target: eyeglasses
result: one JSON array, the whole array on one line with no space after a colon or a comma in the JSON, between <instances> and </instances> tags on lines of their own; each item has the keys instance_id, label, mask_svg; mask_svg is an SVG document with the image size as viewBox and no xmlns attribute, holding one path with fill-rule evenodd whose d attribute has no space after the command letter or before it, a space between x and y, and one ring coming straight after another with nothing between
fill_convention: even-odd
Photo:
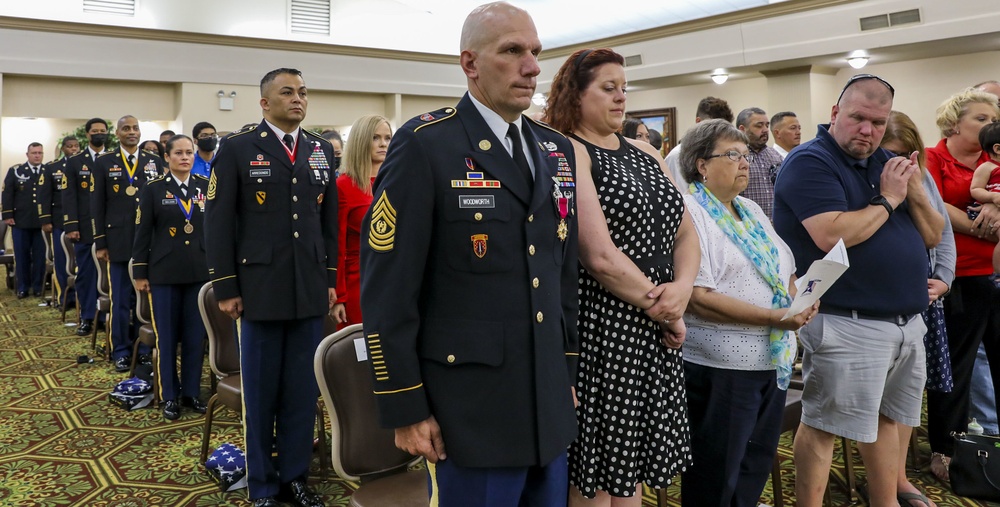
<instances>
[{"instance_id":1,"label":"eyeglasses","mask_svg":"<svg viewBox=\"0 0 1000 507\"><path fill-rule=\"evenodd\" d=\"M750 153L742 153L736 150L730 150L723 153L711 155L705 158L706 160L719 157L726 157L730 160L734 162L739 162L741 158L745 159L748 163L752 163L754 159L754 155Z\"/></svg>"},{"instance_id":2,"label":"eyeglasses","mask_svg":"<svg viewBox=\"0 0 1000 507\"><path fill-rule=\"evenodd\" d=\"M217 139L220 137L216 134L199 134L196 138L200 140L203 139L210 139L215 138L213 139Z\"/></svg>"},{"instance_id":3,"label":"eyeglasses","mask_svg":"<svg viewBox=\"0 0 1000 507\"><path fill-rule=\"evenodd\" d=\"M895 92L891 84L879 76L872 74L858 74L851 77L844 86L837 100L838 105L844 94L851 85L858 81L874 79L886 86L889 90L892 97Z\"/></svg>"}]
</instances>

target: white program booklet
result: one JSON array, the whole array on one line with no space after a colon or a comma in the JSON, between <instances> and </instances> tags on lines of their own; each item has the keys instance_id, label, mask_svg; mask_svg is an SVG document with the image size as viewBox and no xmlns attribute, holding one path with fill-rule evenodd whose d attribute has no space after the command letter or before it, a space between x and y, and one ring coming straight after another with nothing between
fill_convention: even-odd
<instances>
[{"instance_id":1,"label":"white program booklet","mask_svg":"<svg viewBox=\"0 0 1000 507\"><path fill-rule=\"evenodd\" d=\"M845 246L841 238L824 258L813 262L806 273L796 280L797 293L791 305L782 320L786 319L803 311L811 306L825 294L829 289L849 267L849 262Z\"/></svg>"}]
</instances>

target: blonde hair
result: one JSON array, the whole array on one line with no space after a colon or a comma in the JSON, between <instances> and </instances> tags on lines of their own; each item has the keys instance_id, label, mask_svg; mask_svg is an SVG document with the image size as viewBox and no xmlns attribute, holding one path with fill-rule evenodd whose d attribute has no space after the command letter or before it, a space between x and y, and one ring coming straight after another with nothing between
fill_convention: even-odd
<instances>
[{"instance_id":1,"label":"blonde hair","mask_svg":"<svg viewBox=\"0 0 1000 507\"><path fill-rule=\"evenodd\" d=\"M967 111L970 104L977 103L983 103L991 106L995 115L1000 116L1000 108L997 103L997 99L995 95L972 88L967 88L962 91L953 95L944 101L936 110L936 123L941 132L942 137L947 138L955 134L954 128Z\"/></svg>"},{"instance_id":2,"label":"blonde hair","mask_svg":"<svg viewBox=\"0 0 1000 507\"><path fill-rule=\"evenodd\" d=\"M348 175L357 187L367 193L371 194L372 158L372 143L377 127L383 123L390 127L390 136L392 132L388 119L380 115L367 115L356 120L351 128L347 142L344 147L343 162L343 173Z\"/></svg>"},{"instance_id":3,"label":"blonde hair","mask_svg":"<svg viewBox=\"0 0 1000 507\"><path fill-rule=\"evenodd\" d=\"M905 146L907 152L906 157L914 151L918 151L918 164L922 170L926 165L924 143L913 121L905 114L899 111L893 110L890 114L882 141L881 145L883 146L894 141L898 141Z\"/></svg>"}]
</instances>

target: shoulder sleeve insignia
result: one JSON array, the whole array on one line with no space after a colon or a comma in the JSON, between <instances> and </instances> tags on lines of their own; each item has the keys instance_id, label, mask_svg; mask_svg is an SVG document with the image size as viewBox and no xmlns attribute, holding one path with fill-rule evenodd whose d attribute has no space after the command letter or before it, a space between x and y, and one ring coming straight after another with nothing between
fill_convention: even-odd
<instances>
[{"instance_id":1,"label":"shoulder sleeve insignia","mask_svg":"<svg viewBox=\"0 0 1000 507\"><path fill-rule=\"evenodd\" d=\"M213 170L209 181L207 197L208 200L214 200L216 193L217 182L216 177L216 172Z\"/></svg>"},{"instance_id":2,"label":"shoulder sleeve insignia","mask_svg":"<svg viewBox=\"0 0 1000 507\"><path fill-rule=\"evenodd\" d=\"M44 185L45 180L45 176L43 172L39 177L38 181L38 185Z\"/></svg>"},{"instance_id":3,"label":"shoulder sleeve insignia","mask_svg":"<svg viewBox=\"0 0 1000 507\"><path fill-rule=\"evenodd\" d=\"M94 185L94 178L92 174L90 177L90 191L93 192L94 190L93 183ZM85 186L84 188L86 188Z\"/></svg>"},{"instance_id":4,"label":"shoulder sleeve insignia","mask_svg":"<svg viewBox=\"0 0 1000 507\"><path fill-rule=\"evenodd\" d=\"M457 113L456 109L450 107L430 113L426 113L418 117L419 121L425 122L413 128L415 132L424 127L435 124L453 117Z\"/></svg>"},{"instance_id":5,"label":"shoulder sleeve insignia","mask_svg":"<svg viewBox=\"0 0 1000 507\"><path fill-rule=\"evenodd\" d=\"M136 216L135 225L140 225L141 219L141 207L137 207L136 210Z\"/></svg>"},{"instance_id":6,"label":"shoulder sleeve insignia","mask_svg":"<svg viewBox=\"0 0 1000 507\"><path fill-rule=\"evenodd\" d=\"M396 212L388 199L386 191L384 190L373 207L368 244L374 251L385 253L393 250L396 230Z\"/></svg>"}]
</instances>

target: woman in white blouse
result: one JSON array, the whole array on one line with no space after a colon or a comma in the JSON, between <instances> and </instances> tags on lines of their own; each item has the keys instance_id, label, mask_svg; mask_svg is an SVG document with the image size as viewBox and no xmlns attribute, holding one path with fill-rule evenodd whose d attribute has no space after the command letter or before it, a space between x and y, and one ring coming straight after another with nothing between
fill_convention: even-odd
<instances>
[{"instance_id":1,"label":"woman in white blouse","mask_svg":"<svg viewBox=\"0 0 1000 507\"><path fill-rule=\"evenodd\" d=\"M795 263L789 247L778 237L760 206L738 194L747 187L750 156L745 135L731 124L719 119L699 123L684 138L680 158L681 172L689 184L689 194L684 197L700 239L702 258L685 319L688 329L684 352L685 375L692 435L693 466L682 476L682 506L756 506L770 471L778 443L782 413L796 350L794 331L809 321L819 308L817 304L796 315L782 319L795 294Z\"/></svg>"}]
</instances>

